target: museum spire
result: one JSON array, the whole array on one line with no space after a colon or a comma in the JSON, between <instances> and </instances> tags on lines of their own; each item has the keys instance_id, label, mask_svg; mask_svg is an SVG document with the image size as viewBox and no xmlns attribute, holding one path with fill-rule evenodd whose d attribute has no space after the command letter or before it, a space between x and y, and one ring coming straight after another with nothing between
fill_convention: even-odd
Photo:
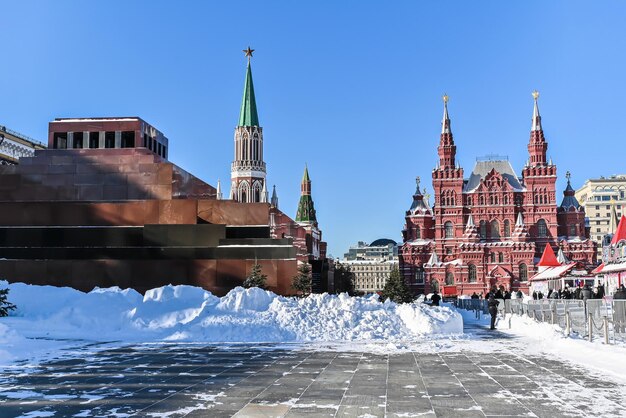
<instances>
[{"instance_id":1,"label":"museum spire","mask_svg":"<svg viewBox=\"0 0 626 418\"><path fill-rule=\"evenodd\" d=\"M439 167L444 170L456 168L455 162L456 148L450 126L450 119L448 113L447 103L449 98L447 94L444 94L443 98L444 106L444 110L442 122L442 127L440 139L440 143L438 148L439 162Z\"/></svg>"}]
</instances>

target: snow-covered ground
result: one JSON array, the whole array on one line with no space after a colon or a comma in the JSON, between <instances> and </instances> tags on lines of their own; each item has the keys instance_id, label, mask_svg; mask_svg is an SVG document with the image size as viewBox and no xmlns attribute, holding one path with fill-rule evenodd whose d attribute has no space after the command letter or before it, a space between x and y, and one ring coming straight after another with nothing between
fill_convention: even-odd
<instances>
[{"instance_id":1,"label":"snow-covered ground","mask_svg":"<svg viewBox=\"0 0 626 418\"><path fill-rule=\"evenodd\" d=\"M301 298L283 297L257 288L245 289L237 287L221 299L198 287L186 286L166 286L150 290L143 296L132 289L106 288L84 293L74 289L0 282L0 288L10 287L9 300L19 308L8 317L0 319L0 365L6 365L17 360L43 358L80 341L130 343L169 341L192 342L266 342L287 343L300 342L349 344L353 342L371 343L393 349L426 339L463 334L463 322L460 314L450 307L432 307L419 303L397 305L389 301L381 303L377 296L361 297L322 294Z\"/></svg>"},{"instance_id":2,"label":"snow-covered ground","mask_svg":"<svg viewBox=\"0 0 626 418\"><path fill-rule=\"evenodd\" d=\"M478 351L491 352L503 349L517 352L524 355L541 355L559 359L569 362L573 365L585 367L593 372L599 372L614 381L626 383L626 362L622 359L626 358L626 346L620 343L607 345L598 339L591 342L573 334L568 337L564 335L564 331L557 325L553 325L536 321L529 317L507 314L504 319L499 318L496 324L497 331L515 338L505 344L500 340L495 340L491 342L479 341L468 342L471 347ZM459 310L466 324L474 324L482 326L486 329L489 325L489 315L483 315L480 320L475 319L475 313L470 311Z\"/></svg>"},{"instance_id":3,"label":"snow-covered ground","mask_svg":"<svg viewBox=\"0 0 626 418\"><path fill-rule=\"evenodd\" d=\"M0 318L0 367L23 359L35 363L49 358L75 354L86 347L93 350L134 343L179 342L278 343L294 348L301 344L321 350L362 351L389 353L413 351L428 353L468 350L481 353L493 353L508 350L527 355L540 354L566 360L626 382L626 347L622 345L605 345L600 341L591 342L575 337L565 337L559 327L514 315L498 321L498 331L515 338L506 341L496 338L486 338L483 330L487 327L488 315L477 321L473 312L454 309L449 306L433 307L420 303L398 305L390 302L381 303L376 296L364 297L337 296L324 294L300 298L283 297L256 288L250 289L236 288L221 299L200 288L188 286L166 286L148 291L144 296L132 290L115 288L98 289L85 293L69 288L6 283L0 281L0 288L10 287L9 300L19 307L10 317Z\"/></svg>"}]
</instances>

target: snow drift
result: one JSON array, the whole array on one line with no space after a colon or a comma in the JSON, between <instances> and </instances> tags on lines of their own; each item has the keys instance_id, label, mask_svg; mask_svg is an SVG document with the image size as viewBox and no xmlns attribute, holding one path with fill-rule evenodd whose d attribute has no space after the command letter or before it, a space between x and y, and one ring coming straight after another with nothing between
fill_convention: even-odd
<instances>
[{"instance_id":1,"label":"snow drift","mask_svg":"<svg viewBox=\"0 0 626 418\"><path fill-rule=\"evenodd\" d=\"M424 337L445 334L462 334L464 322L458 313L448 307L430 307L419 302L399 305L388 301L381 303L377 296L363 297L351 297L346 294L337 295L317 294L303 298L283 297L258 288L244 289L239 286L220 299L202 288L188 286L166 286L150 290L144 296L133 290L114 287L105 289L97 288L87 294L70 288L28 285L20 283L9 284L0 280L0 288L10 287L9 300L18 306L11 317L0 319L0 340L23 338L16 332L29 337L69 338L111 341L151 342L157 341L246 342L363 341L415 341Z\"/></svg>"}]
</instances>

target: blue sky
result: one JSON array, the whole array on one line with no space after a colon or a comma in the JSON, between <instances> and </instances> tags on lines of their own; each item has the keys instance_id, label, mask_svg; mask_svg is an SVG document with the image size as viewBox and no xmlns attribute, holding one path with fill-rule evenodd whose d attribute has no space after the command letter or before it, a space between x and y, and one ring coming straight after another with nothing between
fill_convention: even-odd
<instances>
[{"instance_id":1,"label":"blue sky","mask_svg":"<svg viewBox=\"0 0 626 418\"><path fill-rule=\"evenodd\" d=\"M282 210L295 217L304 163L308 163L319 222L332 255L340 256L352 242L387 237L398 240L418 174L430 191L430 172L436 163L442 109L441 94L447 92L458 157L468 177L477 155L507 154L519 175L526 159L532 109L531 90L541 91L540 106L550 155L559 168L558 195L565 185L564 172L570 169L574 187L579 187L587 177L625 173L623 118L626 113L626 2L540 1L500 2L495 1L397 2L345 1L288 2L114 1L3 1L0 46L2 52L0 124L44 141L48 122L56 117L141 116L170 138L170 160L212 184L228 182L233 151L233 132L238 116L246 64L242 50L249 45L256 51L252 64L260 122L263 127L269 186L276 184Z\"/></svg>"}]
</instances>

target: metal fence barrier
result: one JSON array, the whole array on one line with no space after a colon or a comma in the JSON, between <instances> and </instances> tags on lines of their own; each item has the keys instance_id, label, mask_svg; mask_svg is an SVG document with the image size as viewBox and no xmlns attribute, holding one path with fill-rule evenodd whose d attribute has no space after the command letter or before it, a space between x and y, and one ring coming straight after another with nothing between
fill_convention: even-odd
<instances>
[{"instance_id":1,"label":"metal fence barrier","mask_svg":"<svg viewBox=\"0 0 626 418\"><path fill-rule=\"evenodd\" d=\"M592 341L596 338L601 338L607 345L618 341L626 341L626 300L598 299L579 300L559 299L548 299L525 301L518 299L498 299L498 315L506 319L506 315L529 316L537 321L558 325L568 336L573 333ZM455 303L457 308L474 311L478 319L483 315L488 314L488 301L484 299L458 299Z\"/></svg>"}]
</instances>

